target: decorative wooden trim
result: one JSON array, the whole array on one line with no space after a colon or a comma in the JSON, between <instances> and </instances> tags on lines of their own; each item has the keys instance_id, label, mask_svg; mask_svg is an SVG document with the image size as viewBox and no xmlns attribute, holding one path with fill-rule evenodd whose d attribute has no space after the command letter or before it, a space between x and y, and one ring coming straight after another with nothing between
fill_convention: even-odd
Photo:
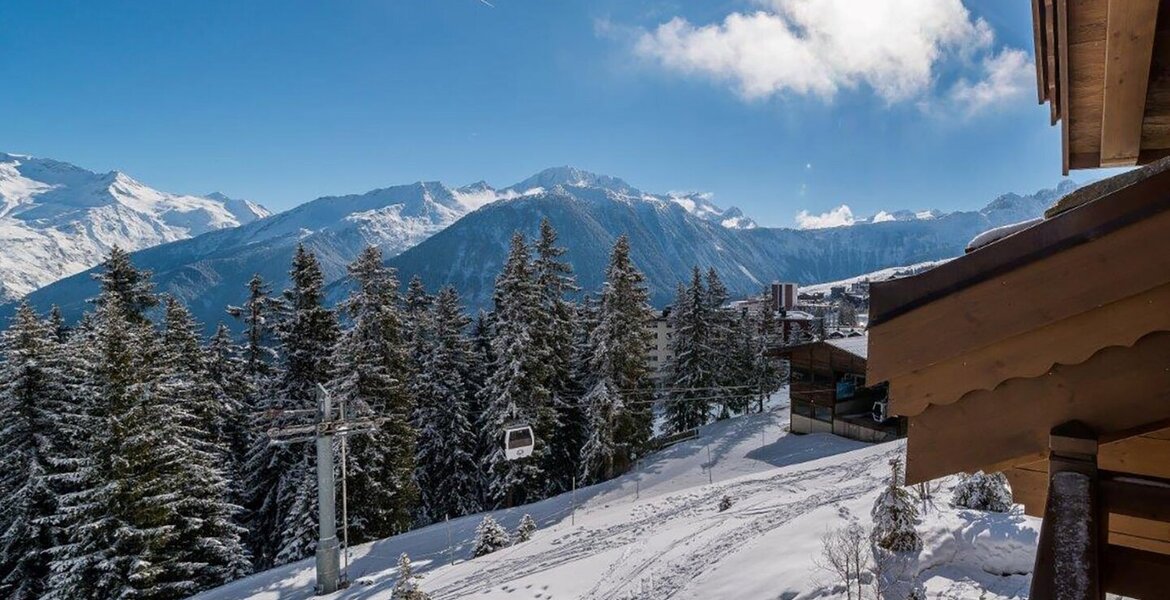
<instances>
[{"instance_id":1,"label":"decorative wooden trim","mask_svg":"<svg viewBox=\"0 0 1170 600\"><path fill-rule=\"evenodd\" d=\"M975 390L991 390L1008 379L1040 377L1059 364L1067 365L1078 364L1088 359L1103 347L1130 346L1153 331L1170 331L1170 308L1161 311L1155 307L1170 307L1170 283L1154 289L1013 337L1003 341L890 380L890 405L892 414L907 416L919 414L929 406L951 404Z\"/></svg>"},{"instance_id":2,"label":"decorative wooden trim","mask_svg":"<svg viewBox=\"0 0 1170 600\"><path fill-rule=\"evenodd\" d=\"M954 404L932 407L909 419L907 480L915 483L962 471L970 471L990 465L1012 461L1027 462L1048 448L1048 430L1056 424L1074 419L1084 421L1104 436L1170 418L1170 370L1166 359L1170 354L1170 333L1160 332L1146 335L1131 347L1114 347L1103 349L1085 362L1075 365L1058 365L1043 377L1008 380L993 390L973 392Z\"/></svg>"}]
</instances>

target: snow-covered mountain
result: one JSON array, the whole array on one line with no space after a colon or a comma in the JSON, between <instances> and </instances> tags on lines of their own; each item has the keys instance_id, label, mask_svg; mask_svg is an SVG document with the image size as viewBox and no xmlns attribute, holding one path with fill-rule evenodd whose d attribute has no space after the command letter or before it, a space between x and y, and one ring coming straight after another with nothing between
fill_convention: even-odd
<instances>
[{"instance_id":1,"label":"snow-covered mountain","mask_svg":"<svg viewBox=\"0 0 1170 600\"><path fill-rule=\"evenodd\" d=\"M417 183L374 190L363 194L323 197L285 212L259 219L236 228L209 232L204 235L135 252L132 257L136 265L153 271L157 288L184 300L209 327L224 319L224 306L241 302L247 281L258 272L277 292L287 285L289 265L295 248L300 242L318 255L328 283L344 276L346 267L368 244L380 247L387 256L393 256L445 228L471 210L497 198L499 193L485 185L474 185L455 189L433 181ZM58 304L68 318L77 318L85 307L85 299L93 296L97 288L88 272L61 280L27 296L38 307Z\"/></svg>"},{"instance_id":2,"label":"snow-covered mountain","mask_svg":"<svg viewBox=\"0 0 1170 600\"><path fill-rule=\"evenodd\" d=\"M560 166L499 190L483 182L455 188L431 181L393 187L356 195L324 198L242 226L136 252L134 263L153 271L159 288L184 300L209 327L223 319L223 306L241 302L247 280L257 272L278 291L287 284L289 263L297 242L318 253L334 301L346 291L346 266L367 244L379 245L404 282L418 273L431 289L453 284L471 307L488 307L492 288L514 230L536 235L542 218L550 219L584 290L598 290L613 241L621 234L629 235L636 265L645 272L655 305L671 302L676 283L688 277L692 265L717 268L734 295L756 293L768 282L778 279L808 283L840 279L884 268L958 256L973 235L1002 224L1036 216L1060 196L1068 186L1024 196L1009 193L980 210L827 229L803 230L758 227L735 208L723 210L702 194L655 194L642 191L617 178ZM27 296L39 309L59 304L69 317L77 317L97 290L89 274L77 274Z\"/></svg>"},{"instance_id":3,"label":"snow-covered mountain","mask_svg":"<svg viewBox=\"0 0 1170 600\"><path fill-rule=\"evenodd\" d=\"M179 195L158 191L120 172L98 174L64 162L0 152L0 302L15 299L49 283L92 267L115 245L134 250L193 237L211 231L235 227L269 215L265 208L252 202L233 199L218 193L201 196Z\"/></svg>"},{"instance_id":4,"label":"snow-covered mountain","mask_svg":"<svg viewBox=\"0 0 1170 600\"><path fill-rule=\"evenodd\" d=\"M878 222L857 221L851 226L802 230L779 228L727 226L728 212L679 200L703 198L654 195L635 190L620 180L585 174L573 179L580 182L597 181L600 185L547 185L548 177L537 176L510 189L525 191L474 211L447 229L390 261L405 279L418 273L429 286L454 285L472 306L488 306L495 277L506 254L509 238L515 229L534 237L542 218L548 218L556 228L583 289L599 290L611 245L620 234L629 235L634 263L646 274L653 304L661 306L672 301L676 283L687 278L693 265L716 268L733 295L754 294L772 280L794 281L803 284L836 280L891 267L945 259L961 255L967 242L980 232L1004 224L1035 217L1076 185L1069 182L1028 195L1005 194L980 210L945 213L937 211L906 212Z\"/></svg>"}]
</instances>

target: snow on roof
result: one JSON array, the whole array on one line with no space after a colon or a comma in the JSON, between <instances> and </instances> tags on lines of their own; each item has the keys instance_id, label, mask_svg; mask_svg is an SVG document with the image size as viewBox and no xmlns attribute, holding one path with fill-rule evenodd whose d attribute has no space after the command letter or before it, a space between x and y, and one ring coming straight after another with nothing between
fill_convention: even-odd
<instances>
[{"instance_id":1,"label":"snow on roof","mask_svg":"<svg viewBox=\"0 0 1170 600\"><path fill-rule=\"evenodd\" d=\"M1043 221L1043 218L1035 218L1024 221L994 228L983 232L974 237L967 245L965 249L968 253L995 242L1006 237L1033 226Z\"/></svg>"},{"instance_id":2,"label":"snow on roof","mask_svg":"<svg viewBox=\"0 0 1170 600\"><path fill-rule=\"evenodd\" d=\"M867 334L860 336L825 340L826 343L846 352L863 359L867 359L868 338Z\"/></svg>"}]
</instances>

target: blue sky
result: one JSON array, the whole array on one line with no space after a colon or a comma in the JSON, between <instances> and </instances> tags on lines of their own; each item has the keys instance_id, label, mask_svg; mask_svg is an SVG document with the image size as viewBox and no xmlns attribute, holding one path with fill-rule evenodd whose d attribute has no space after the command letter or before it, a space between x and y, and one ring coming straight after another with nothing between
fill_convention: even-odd
<instances>
[{"instance_id":1,"label":"blue sky","mask_svg":"<svg viewBox=\"0 0 1170 600\"><path fill-rule=\"evenodd\" d=\"M59 158L97 171L120 169L159 189L187 193L225 192L282 210L317 197L427 179L462 185L483 179L502 188L544 167L568 164L621 177L645 191L709 191L719 205L738 205L762 224L791 226L798 211L820 214L845 203L857 216L901 208L978 208L1000 193L1050 187L1060 180L1059 130L1048 125L1048 108L1036 104L1029 3L1018 0L888 0L763 0L692 2L634 2L623 0L397 0L198 2L67 2L8 0L0 5L0 150ZM1079 181L1102 175L1078 172Z\"/></svg>"}]
</instances>

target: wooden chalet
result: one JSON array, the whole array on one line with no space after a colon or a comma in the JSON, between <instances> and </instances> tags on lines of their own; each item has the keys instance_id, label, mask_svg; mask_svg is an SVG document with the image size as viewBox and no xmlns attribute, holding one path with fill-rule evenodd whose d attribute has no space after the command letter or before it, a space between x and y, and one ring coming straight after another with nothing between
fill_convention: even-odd
<instances>
[{"instance_id":1,"label":"wooden chalet","mask_svg":"<svg viewBox=\"0 0 1170 600\"><path fill-rule=\"evenodd\" d=\"M1137 599L1170 599L1170 157L1170 57L1170 7L1146 0L1040 0L1033 3L1040 99L1051 104L1053 120L1061 123L1065 169L1142 163L1147 166L1084 187L1059 200L1040 222L989 243L921 275L871 285L869 381L888 381L891 413L908 418L907 484L960 472L1006 471L1016 500L1030 514L1043 517L1030 598L1034 600L1103 598L1106 592Z\"/></svg>"},{"instance_id":2,"label":"wooden chalet","mask_svg":"<svg viewBox=\"0 0 1170 600\"><path fill-rule=\"evenodd\" d=\"M794 433L830 433L867 442L880 442L895 439L905 433L904 419L886 417L886 385L866 386L866 364L867 340L863 335L817 341L784 348L777 355L788 361L790 394L790 430Z\"/></svg>"}]
</instances>

